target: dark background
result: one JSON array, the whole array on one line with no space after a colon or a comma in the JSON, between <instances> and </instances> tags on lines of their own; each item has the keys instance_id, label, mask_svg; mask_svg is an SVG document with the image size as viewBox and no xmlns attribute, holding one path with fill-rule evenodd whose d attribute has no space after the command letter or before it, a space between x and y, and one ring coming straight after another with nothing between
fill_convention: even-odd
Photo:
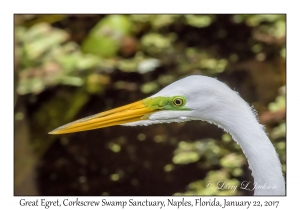
<instances>
[{"instance_id":1,"label":"dark background","mask_svg":"<svg viewBox=\"0 0 300 210\"><path fill-rule=\"evenodd\" d=\"M49 131L71 121L148 97L174 81L189 75L198 74L215 77L224 82L239 93L245 100L257 110L260 122L266 126L266 130L280 157L284 173L286 168L285 93L286 60L285 55L285 15L278 14L258 15L225 14L219 15L92 15L15 15L15 114L14 189L15 195L253 195L253 191L243 191L218 190L214 187L206 188L206 183L226 180L227 185L236 185L245 180L253 181L247 162L240 148L232 141L230 136L215 126L202 121L156 125L145 127L125 127L119 126L65 135L48 135Z\"/></svg>"}]
</instances>

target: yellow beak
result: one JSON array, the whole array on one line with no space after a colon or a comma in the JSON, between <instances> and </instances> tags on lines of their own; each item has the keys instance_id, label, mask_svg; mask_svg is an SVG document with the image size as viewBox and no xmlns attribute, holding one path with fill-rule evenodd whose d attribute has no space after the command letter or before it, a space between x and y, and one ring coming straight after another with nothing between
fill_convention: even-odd
<instances>
[{"instance_id":1,"label":"yellow beak","mask_svg":"<svg viewBox=\"0 0 300 210\"><path fill-rule=\"evenodd\" d=\"M114 109L97 114L84 118L78 120L65 125L58 128L48 133L51 134L60 134L78 132L82 131L95 129L128 123L133 122L139 121L145 119L145 115L156 112L158 110L151 109L144 105L143 101L138 101L115 109Z\"/></svg>"}]
</instances>

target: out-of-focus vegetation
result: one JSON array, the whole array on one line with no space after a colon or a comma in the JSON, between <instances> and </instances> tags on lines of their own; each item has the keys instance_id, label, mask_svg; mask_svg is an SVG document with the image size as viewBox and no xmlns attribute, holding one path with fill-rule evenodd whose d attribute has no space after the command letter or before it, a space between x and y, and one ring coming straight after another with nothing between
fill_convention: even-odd
<instances>
[{"instance_id":1,"label":"out-of-focus vegetation","mask_svg":"<svg viewBox=\"0 0 300 210\"><path fill-rule=\"evenodd\" d=\"M234 89L258 111L258 117L263 124L281 159L284 173L286 169L285 80L285 27L285 15L193 15L15 15L15 195L22 195L177 195L248 195L254 193L249 191L226 189L221 190L208 184L225 181L228 186L237 186L244 180L253 181L246 159L238 145L232 141L231 137L215 126L202 122L194 122L131 128L115 127L67 135L53 136L46 134L51 130L70 121L147 97L176 80L192 74L200 74L218 78Z\"/></svg>"}]
</instances>

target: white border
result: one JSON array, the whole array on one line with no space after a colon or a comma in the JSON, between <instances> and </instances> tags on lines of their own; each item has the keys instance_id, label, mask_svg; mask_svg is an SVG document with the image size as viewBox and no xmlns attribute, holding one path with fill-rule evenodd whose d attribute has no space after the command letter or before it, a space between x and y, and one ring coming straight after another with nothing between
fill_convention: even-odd
<instances>
[{"instance_id":1,"label":"white border","mask_svg":"<svg viewBox=\"0 0 300 210\"><path fill-rule=\"evenodd\" d=\"M299 54L300 49L299 42L300 37L299 30L300 30L299 23L300 17L297 9L299 6L291 1L280 1L282 2L268 0L262 1L255 0L242 2L237 0L233 1L218 1L214 0L206 1L195 0L191 1L163 1L159 0L143 1L115 1L111 0L107 1L40 1L29 0L25 1L6 1L1 3L1 34L0 38L1 54L1 81L0 86L2 101L0 112L1 120L1 143L0 150L1 158L0 209L32 209L32 207L20 207L19 202L22 197L14 197L13 194L13 96L13 14L16 13L287 13L287 27L288 31L287 36L287 99L288 103L287 120L287 197L255 197L236 197L236 200L279 200L281 205L276 209L283 209L288 206L298 206L298 199L299 183L298 179L299 171L299 145L299 126L298 119L300 115L300 106L299 99L300 95ZM81 197L80 200L100 200L106 197ZM107 199L123 199L128 200L130 197L107 197ZM152 197L148 199L161 199L165 200L172 197ZM146 199L146 197L135 197L136 201ZM232 197L216 197L219 199L232 199ZM26 197L29 199L41 199L41 197ZM46 197L46 199L55 200L56 197ZM69 209L78 209L81 207L69 207ZM188 207L183 207L179 209L191 209ZM119 207L109 208L112 209L122 209ZM44 209L44 207L37 207L36 209ZM57 197L60 201L64 197ZM192 196L185 199L194 199ZM77 197L70 197L73 199Z\"/></svg>"}]
</instances>

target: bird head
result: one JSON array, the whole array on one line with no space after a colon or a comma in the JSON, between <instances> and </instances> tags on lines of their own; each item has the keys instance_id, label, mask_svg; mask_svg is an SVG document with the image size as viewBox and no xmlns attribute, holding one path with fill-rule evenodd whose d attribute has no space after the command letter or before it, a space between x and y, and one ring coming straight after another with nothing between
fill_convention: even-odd
<instances>
[{"instance_id":1,"label":"bird head","mask_svg":"<svg viewBox=\"0 0 300 210\"><path fill-rule=\"evenodd\" d=\"M161 123L182 122L192 120L202 120L213 121L212 117L218 114L220 97L223 94L217 94L224 89L229 89L227 86L215 79L203 76L190 76L172 83L154 95L147 98L124 106L83 118L60 127L50 132L50 134L59 134L70 133L101 128L117 125L133 126L142 125L148 125Z\"/></svg>"}]
</instances>

